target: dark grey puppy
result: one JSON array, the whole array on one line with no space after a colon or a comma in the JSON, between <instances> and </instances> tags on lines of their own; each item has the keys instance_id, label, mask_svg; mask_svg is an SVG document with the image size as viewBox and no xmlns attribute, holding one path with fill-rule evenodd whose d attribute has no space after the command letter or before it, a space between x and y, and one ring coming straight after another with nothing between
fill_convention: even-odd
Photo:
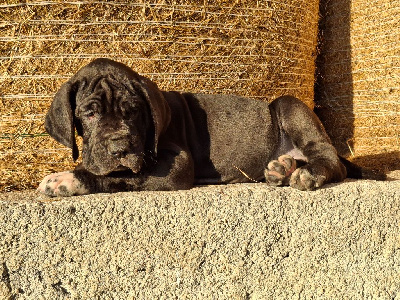
<instances>
[{"instance_id":1,"label":"dark grey puppy","mask_svg":"<svg viewBox=\"0 0 400 300\"><path fill-rule=\"evenodd\" d=\"M83 139L82 162L75 170L52 174L44 179L37 190L51 196L65 196L101 192L149 190L168 190L189 189L195 184L209 184L263 181L273 185L288 185L301 190L312 190L326 183L342 181L347 175L346 167L354 177L361 178L363 170L340 158L331 143L320 121L301 101L289 96L278 98L270 104L233 95L210 95L161 91L152 81L139 75L123 64L107 59L97 59L81 69L68 81L58 91L46 117L45 126L49 134L59 142L72 149L74 160L80 155L75 140L75 130ZM367 172L367 176L375 175Z\"/></svg>"}]
</instances>

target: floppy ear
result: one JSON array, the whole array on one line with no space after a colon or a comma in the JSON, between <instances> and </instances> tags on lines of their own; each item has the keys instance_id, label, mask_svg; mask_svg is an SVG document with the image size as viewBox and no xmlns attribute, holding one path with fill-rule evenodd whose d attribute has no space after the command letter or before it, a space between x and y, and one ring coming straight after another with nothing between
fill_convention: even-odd
<instances>
[{"instance_id":1,"label":"floppy ear","mask_svg":"<svg viewBox=\"0 0 400 300\"><path fill-rule=\"evenodd\" d=\"M50 107L45 119L45 129L55 140L72 149L72 154L74 161L79 157L79 151L76 142L75 136L74 115L76 92L74 85L69 82L65 82L61 87L56 94Z\"/></svg>"},{"instance_id":2,"label":"floppy ear","mask_svg":"<svg viewBox=\"0 0 400 300\"><path fill-rule=\"evenodd\" d=\"M159 89L156 84L149 79L145 77L141 77L140 80L145 97L150 107L151 112L155 129L155 155L157 152L157 147L159 138L161 134L165 131L168 126L170 122L171 117L170 108L168 104L163 95Z\"/></svg>"}]
</instances>

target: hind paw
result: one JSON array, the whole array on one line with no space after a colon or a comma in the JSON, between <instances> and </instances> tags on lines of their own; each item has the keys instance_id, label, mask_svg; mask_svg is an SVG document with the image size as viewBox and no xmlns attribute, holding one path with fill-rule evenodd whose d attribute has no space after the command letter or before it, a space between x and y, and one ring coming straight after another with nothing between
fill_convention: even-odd
<instances>
[{"instance_id":1,"label":"hind paw","mask_svg":"<svg viewBox=\"0 0 400 300\"><path fill-rule=\"evenodd\" d=\"M270 161L267 167L264 172L265 178L267 183L271 185L280 186L285 185L289 185L290 176L296 169L296 161L292 156L288 155L282 155L276 160Z\"/></svg>"},{"instance_id":2,"label":"hind paw","mask_svg":"<svg viewBox=\"0 0 400 300\"><path fill-rule=\"evenodd\" d=\"M310 171L304 168L300 168L294 171L292 175L289 183L291 187L304 191L308 191L313 190L320 187L324 184L325 178L325 176L319 175L315 176L310 173Z\"/></svg>"}]
</instances>

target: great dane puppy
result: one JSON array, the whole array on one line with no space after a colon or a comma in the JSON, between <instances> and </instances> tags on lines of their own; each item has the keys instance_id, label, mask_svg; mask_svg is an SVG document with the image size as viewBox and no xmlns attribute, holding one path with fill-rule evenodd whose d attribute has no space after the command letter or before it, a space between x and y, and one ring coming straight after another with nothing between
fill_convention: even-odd
<instances>
[{"instance_id":1,"label":"great dane puppy","mask_svg":"<svg viewBox=\"0 0 400 300\"><path fill-rule=\"evenodd\" d=\"M214 184L264 181L268 184L278 186L287 185L300 190L313 190L327 183L343 181L348 173L352 177L374 177L373 173L364 170L340 158L316 115L299 100L290 96L280 97L269 105L265 102L232 95L211 95L162 91L148 78L141 76L125 65L108 59L96 59L81 69L57 91L46 117L45 128L54 139L71 149L75 161L79 154L74 132L83 137L82 162L75 170L47 175L40 184L38 190L50 196L68 196L102 192L153 190L171 190L188 189L197 184Z\"/></svg>"}]
</instances>

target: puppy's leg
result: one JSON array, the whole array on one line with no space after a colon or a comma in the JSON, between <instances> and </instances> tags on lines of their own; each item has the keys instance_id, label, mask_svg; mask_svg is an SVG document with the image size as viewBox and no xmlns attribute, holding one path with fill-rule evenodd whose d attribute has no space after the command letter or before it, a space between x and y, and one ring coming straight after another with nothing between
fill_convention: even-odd
<instances>
[{"instance_id":1,"label":"puppy's leg","mask_svg":"<svg viewBox=\"0 0 400 300\"><path fill-rule=\"evenodd\" d=\"M128 170L115 172L105 176L98 176L91 173L85 169L82 165L78 165L74 171L70 171L50 174L43 179L37 190L42 193L52 197L59 196L65 197L93 193L105 192L106 193L128 191L153 190L171 190L188 189L193 186L194 176L193 160L188 152L183 150L176 146L169 145L169 150L164 149L160 150L153 166L148 166L150 169L136 174Z\"/></svg>"},{"instance_id":2,"label":"puppy's leg","mask_svg":"<svg viewBox=\"0 0 400 300\"><path fill-rule=\"evenodd\" d=\"M291 141L295 151L300 151L304 157L307 163L303 166L295 170L290 176L289 185L301 190L312 190L321 186L326 183L337 181L342 181L346 176L346 169L340 161L336 150L331 143L329 138L324 129L322 124L314 113L303 103L294 97L286 96L276 99L270 106L271 112L275 114L275 118L282 136L286 135Z\"/></svg>"}]
</instances>

